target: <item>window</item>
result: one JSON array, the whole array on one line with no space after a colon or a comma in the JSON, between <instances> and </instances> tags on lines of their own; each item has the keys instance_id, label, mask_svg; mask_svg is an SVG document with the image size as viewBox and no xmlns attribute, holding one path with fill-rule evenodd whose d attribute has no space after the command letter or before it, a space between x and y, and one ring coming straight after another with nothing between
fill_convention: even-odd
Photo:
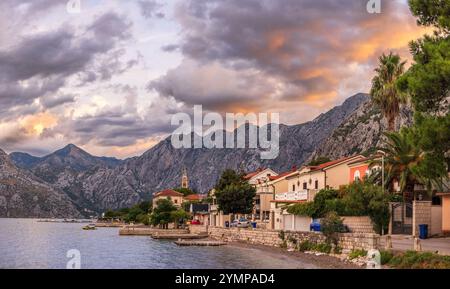
<instances>
[{"instance_id":1,"label":"window","mask_svg":"<svg viewBox=\"0 0 450 289\"><path fill-rule=\"evenodd\" d=\"M319 184L318 180L315 180L315 189L317 190L319 186Z\"/></svg>"},{"instance_id":2,"label":"window","mask_svg":"<svg viewBox=\"0 0 450 289\"><path fill-rule=\"evenodd\" d=\"M307 188L307 184L305 181L303 184L303 189L306 190Z\"/></svg>"},{"instance_id":3,"label":"window","mask_svg":"<svg viewBox=\"0 0 450 289\"><path fill-rule=\"evenodd\" d=\"M178 200L176 199L175 199L174 202L176 205Z\"/></svg>"},{"instance_id":4,"label":"window","mask_svg":"<svg viewBox=\"0 0 450 289\"><path fill-rule=\"evenodd\" d=\"M356 181L360 180L360 174L359 170L356 170L354 173L354 180Z\"/></svg>"},{"instance_id":5,"label":"window","mask_svg":"<svg viewBox=\"0 0 450 289\"><path fill-rule=\"evenodd\" d=\"M295 185L292 186L292 191L295 191Z\"/></svg>"}]
</instances>

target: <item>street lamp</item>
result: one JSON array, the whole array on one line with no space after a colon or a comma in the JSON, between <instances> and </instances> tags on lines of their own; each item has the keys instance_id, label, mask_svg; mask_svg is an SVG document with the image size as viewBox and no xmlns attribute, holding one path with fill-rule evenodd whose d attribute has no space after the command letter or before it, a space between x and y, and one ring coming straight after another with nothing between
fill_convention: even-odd
<instances>
[{"instance_id":1,"label":"street lamp","mask_svg":"<svg viewBox=\"0 0 450 289\"><path fill-rule=\"evenodd\" d=\"M377 153L382 155L382 185L383 193L385 193L385 166L384 162L386 153L384 151L378 150Z\"/></svg>"},{"instance_id":2,"label":"street lamp","mask_svg":"<svg viewBox=\"0 0 450 289\"><path fill-rule=\"evenodd\" d=\"M386 153L384 151L378 150L377 149L377 153L381 154L382 158L382 184L383 196L385 193L385 166L384 161ZM384 235L384 226L381 227L382 231L382 235Z\"/></svg>"}]
</instances>

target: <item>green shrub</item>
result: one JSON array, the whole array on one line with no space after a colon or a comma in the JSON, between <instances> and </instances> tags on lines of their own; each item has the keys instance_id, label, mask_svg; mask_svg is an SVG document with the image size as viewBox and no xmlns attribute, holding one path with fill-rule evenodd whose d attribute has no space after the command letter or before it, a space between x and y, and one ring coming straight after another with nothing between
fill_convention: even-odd
<instances>
[{"instance_id":1,"label":"green shrub","mask_svg":"<svg viewBox=\"0 0 450 289\"><path fill-rule=\"evenodd\" d=\"M389 202L390 194L383 192L381 187L373 184L368 181L362 182L355 182L339 191L322 189L315 197L313 202L297 204L287 207L288 213L303 216L308 216L314 218L322 218L331 212L335 212L341 216L369 216L374 224L374 230L379 233L384 229L386 232L389 221Z\"/></svg>"},{"instance_id":2,"label":"green shrub","mask_svg":"<svg viewBox=\"0 0 450 289\"><path fill-rule=\"evenodd\" d=\"M380 250L381 264L381 265L385 265L389 263L392 259L394 256L392 252L390 251L386 251L382 250L381 252Z\"/></svg>"},{"instance_id":3,"label":"green shrub","mask_svg":"<svg viewBox=\"0 0 450 289\"><path fill-rule=\"evenodd\" d=\"M345 227L344 226L343 221L335 212L331 212L326 215L326 217L321 220L321 229L326 238L326 243L331 244L337 245L338 241L338 238L337 233L339 233L344 232Z\"/></svg>"},{"instance_id":4,"label":"green shrub","mask_svg":"<svg viewBox=\"0 0 450 289\"><path fill-rule=\"evenodd\" d=\"M342 254L342 248L339 246L335 246L333 252L336 254Z\"/></svg>"},{"instance_id":5,"label":"green shrub","mask_svg":"<svg viewBox=\"0 0 450 289\"><path fill-rule=\"evenodd\" d=\"M298 244L298 250L301 252L310 251L314 248L315 244L309 241L310 240L306 240L301 242Z\"/></svg>"},{"instance_id":6,"label":"green shrub","mask_svg":"<svg viewBox=\"0 0 450 289\"><path fill-rule=\"evenodd\" d=\"M365 250L359 249L355 249L350 252L349 257L351 260L354 259L361 257L363 257L367 256L367 251Z\"/></svg>"},{"instance_id":7,"label":"green shrub","mask_svg":"<svg viewBox=\"0 0 450 289\"><path fill-rule=\"evenodd\" d=\"M312 250L315 251L327 254L330 254L332 249L332 245L328 243L318 243L313 246Z\"/></svg>"},{"instance_id":8,"label":"green shrub","mask_svg":"<svg viewBox=\"0 0 450 289\"><path fill-rule=\"evenodd\" d=\"M293 244L296 245L297 245L298 242L297 239L292 236L289 236L288 241Z\"/></svg>"},{"instance_id":9,"label":"green shrub","mask_svg":"<svg viewBox=\"0 0 450 289\"><path fill-rule=\"evenodd\" d=\"M393 257L388 264L392 267L400 269L450 269L450 256L443 256L433 253L429 252L425 252L407 251L408 252Z\"/></svg>"}]
</instances>

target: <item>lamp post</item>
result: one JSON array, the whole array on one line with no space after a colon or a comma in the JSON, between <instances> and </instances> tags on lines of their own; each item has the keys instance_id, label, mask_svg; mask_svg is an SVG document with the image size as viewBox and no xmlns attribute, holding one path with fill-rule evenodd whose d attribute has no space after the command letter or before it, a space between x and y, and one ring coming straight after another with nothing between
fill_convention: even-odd
<instances>
[{"instance_id":1,"label":"lamp post","mask_svg":"<svg viewBox=\"0 0 450 289\"><path fill-rule=\"evenodd\" d=\"M380 150L378 150L377 153L381 154L382 158L382 184L383 196L385 193L385 152ZM384 226L381 227L382 231L382 235L384 235Z\"/></svg>"},{"instance_id":2,"label":"lamp post","mask_svg":"<svg viewBox=\"0 0 450 289\"><path fill-rule=\"evenodd\" d=\"M380 150L378 150L377 153L381 154L382 158L382 185L383 193L385 193L385 152Z\"/></svg>"}]
</instances>

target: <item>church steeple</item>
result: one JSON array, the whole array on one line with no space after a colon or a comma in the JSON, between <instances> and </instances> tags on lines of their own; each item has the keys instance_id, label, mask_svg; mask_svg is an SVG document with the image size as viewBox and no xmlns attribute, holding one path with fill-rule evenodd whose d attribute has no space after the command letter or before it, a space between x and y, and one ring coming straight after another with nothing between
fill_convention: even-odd
<instances>
[{"instance_id":1,"label":"church steeple","mask_svg":"<svg viewBox=\"0 0 450 289\"><path fill-rule=\"evenodd\" d=\"M181 187L184 188L188 189L189 187L189 181L186 168L183 168L182 175L182 180Z\"/></svg>"}]
</instances>

